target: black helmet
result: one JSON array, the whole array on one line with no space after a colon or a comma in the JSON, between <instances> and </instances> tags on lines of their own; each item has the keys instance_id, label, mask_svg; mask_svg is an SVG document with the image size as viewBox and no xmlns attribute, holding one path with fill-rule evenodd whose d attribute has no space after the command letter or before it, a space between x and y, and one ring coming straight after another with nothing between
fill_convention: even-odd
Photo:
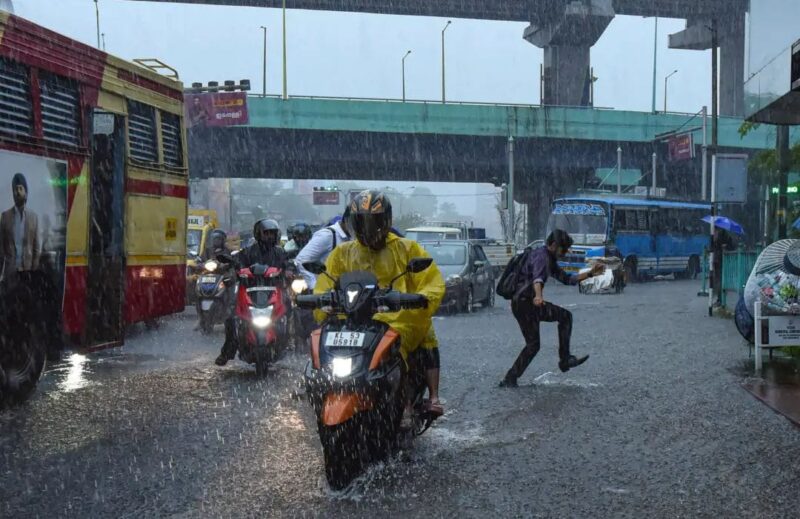
<instances>
[{"instance_id":1,"label":"black helmet","mask_svg":"<svg viewBox=\"0 0 800 519\"><path fill-rule=\"evenodd\" d=\"M349 224L357 240L363 245L375 250L382 250L385 246L387 237L390 231L392 223L392 208L390 200L383 192L376 190L365 190L355 196L350 204Z\"/></svg>"},{"instance_id":2,"label":"black helmet","mask_svg":"<svg viewBox=\"0 0 800 519\"><path fill-rule=\"evenodd\" d=\"M212 249L223 249L227 240L227 236L225 232L219 229L216 229L211 232L210 237L210 245Z\"/></svg>"},{"instance_id":3,"label":"black helmet","mask_svg":"<svg viewBox=\"0 0 800 519\"><path fill-rule=\"evenodd\" d=\"M310 239L313 233L311 228L308 224L304 223L297 223L292 228L292 239L303 244L307 243Z\"/></svg>"},{"instance_id":4,"label":"black helmet","mask_svg":"<svg viewBox=\"0 0 800 519\"><path fill-rule=\"evenodd\" d=\"M280 235L280 231L278 223L274 220L265 218L258 221L254 224L253 233L254 237L258 243L264 244L268 246L277 246Z\"/></svg>"}]
</instances>

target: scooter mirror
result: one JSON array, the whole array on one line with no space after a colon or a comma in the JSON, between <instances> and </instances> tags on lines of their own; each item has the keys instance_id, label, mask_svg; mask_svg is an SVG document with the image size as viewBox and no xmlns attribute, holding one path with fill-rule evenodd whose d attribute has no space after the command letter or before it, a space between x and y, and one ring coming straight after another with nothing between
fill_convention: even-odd
<instances>
[{"instance_id":1,"label":"scooter mirror","mask_svg":"<svg viewBox=\"0 0 800 519\"><path fill-rule=\"evenodd\" d=\"M407 266L407 271L411 273L417 273L421 272L425 270L433 263L433 259L429 257L422 257L418 258L414 258L410 260Z\"/></svg>"},{"instance_id":2,"label":"scooter mirror","mask_svg":"<svg viewBox=\"0 0 800 519\"><path fill-rule=\"evenodd\" d=\"M322 274L322 273L326 272L326 268L324 264L319 262L306 262L302 264L304 268L313 274L318 275Z\"/></svg>"}]
</instances>

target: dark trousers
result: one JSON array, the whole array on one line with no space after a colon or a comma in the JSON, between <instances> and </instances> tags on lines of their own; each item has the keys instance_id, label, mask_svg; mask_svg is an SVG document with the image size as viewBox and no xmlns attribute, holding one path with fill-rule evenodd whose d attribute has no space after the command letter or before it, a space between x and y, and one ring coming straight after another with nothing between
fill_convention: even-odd
<instances>
[{"instance_id":1,"label":"dark trousers","mask_svg":"<svg viewBox=\"0 0 800 519\"><path fill-rule=\"evenodd\" d=\"M540 322L558 322L559 347L559 356L562 361L566 361L570 356L570 340L572 328L572 312L548 302L540 307L535 306L531 300L514 300L512 304L512 312L518 322L526 343L513 365L506 375L506 379L517 379L522 375L541 347L540 332Z\"/></svg>"}]
</instances>

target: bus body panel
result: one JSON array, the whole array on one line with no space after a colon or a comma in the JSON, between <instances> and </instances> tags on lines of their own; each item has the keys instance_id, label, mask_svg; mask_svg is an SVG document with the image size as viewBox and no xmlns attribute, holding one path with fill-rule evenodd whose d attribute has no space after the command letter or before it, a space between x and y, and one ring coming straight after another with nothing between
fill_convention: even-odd
<instances>
[{"instance_id":1,"label":"bus body panel","mask_svg":"<svg viewBox=\"0 0 800 519\"><path fill-rule=\"evenodd\" d=\"M564 229L577 238L576 243L558 264L572 273L585 268L587 258L608 255L618 255L624 260L636 259L637 271L650 275L686 272L693 257L701 258L710 238L703 231L704 227L699 221L703 214L710 211L710 205L703 203L683 202L666 200L612 196L574 196L554 200L553 207L560 207L559 211L551 214L551 221L548 225L548 232L552 230L555 215L569 214L581 226L580 217L593 216L606 218L605 240L602 245L580 243L582 234L576 231L587 229ZM687 227L668 230L662 225L667 215L672 215L673 219L692 222L691 229ZM571 204L603 207L605 215L598 209L584 215L581 211L564 211L563 207ZM600 224L598 219L593 225L595 232ZM623 212L629 217L627 226Z\"/></svg>"},{"instance_id":2,"label":"bus body panel","mask_svg":"<svg viewBox=\"0 0 800 519\"><path fill-rule=\"evenodd\" d=\"M32 112L32 133L23 135L6 132L0 127L0 149L67 162L64 261L64 285L62 311L64 332L78 342L84 337L87 324L89 269L90 204L92 179L92 117L96 110L119 115L116 120L124 124L123 183L122 206L123 228L121 311L127 324L183 311L185 286L186 226L188 190L186 131L183 122L183 88L181 83L140 66L127 62L6 12L0 12L0 57L15 67L24 67ZM77 145L61 144L43 137L39 95L39 80L42 76L67 81L77 92ZM141 165L131 158L129 139L129 104L132 100L153 109L156 163ZM165 166L162 130L162 112L179 116L181 148L179 166Z\"/></svg>"}]
</instances>

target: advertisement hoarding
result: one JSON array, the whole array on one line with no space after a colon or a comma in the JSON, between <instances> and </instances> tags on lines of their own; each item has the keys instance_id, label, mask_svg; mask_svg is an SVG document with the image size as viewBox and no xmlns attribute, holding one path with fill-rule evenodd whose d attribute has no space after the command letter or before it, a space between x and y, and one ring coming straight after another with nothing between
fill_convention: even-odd
<instances>
[{"instance_id":1,"label":"advertisement hoarding","mask_svg":"<svg viewBox=\"0 0 800 519\"><path fill-rule=\"evenodd\" d=\"M247 96L245 92L221 92L215 93L185 94L185 118L187 127L212 127L241 125L250 123L247 105Z\"/></svg>"},{"instance_id":2,"label":"advertisement hoarding","mask_svg":"<svg viewBox=\"0 0 800 519\"><path fill-rule=\"evenodd\" d=\"M669 157L671 161L686 160L692 159L695 155L694 150L693 135L690 133L670 137L668 141Z\"/></svg>"},{"instance_id":3,"label":"advertisement hoarding","mask_svg":"<svg viewBox=\"0 0 800 519\"><path fill-rule=\"evenodd\" d=\"M338 205L340 202L340 191L313 191L313 205Z\"/></svg>"},{"instance_id":4,"label":"advertisement hoarding","mask_svg":"<svg viewBox=\"0 0 800 519\"><path fill-rule=\"evenodd\" d=\"M21 272L42 272L43 287L48 293L42 296L59 302L63 301L66 249L67 190L67 162L38 156L0 150L0 184L3 188L0 192L6 194L0 209L0 298L13 286L17 274ZM19 214L23 215L20 226Z\"/></svg>"}]
</instances>

